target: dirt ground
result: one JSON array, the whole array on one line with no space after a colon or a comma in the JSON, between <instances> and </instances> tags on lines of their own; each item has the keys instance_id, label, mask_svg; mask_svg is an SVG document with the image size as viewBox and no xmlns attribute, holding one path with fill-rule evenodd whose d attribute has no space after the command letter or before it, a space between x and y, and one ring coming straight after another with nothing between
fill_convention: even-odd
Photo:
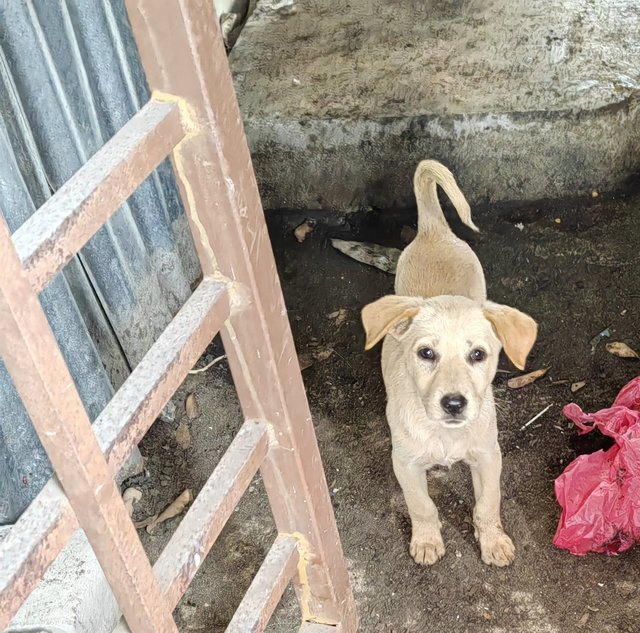
<instances>
[{"instance_id":1,"label":"dirt ground","mask_svg":"<svg viewBox=\"0 0 640 633\"><path fill-rule=\"evenodd\" d=\"M575 558L551 545L559 514L552 482L575 456L608 445L597 433L580 437L560 413L563 405L574 400L589 411L607 406L626 382L640 373L640 362L612 357L602 342L592 352L591 339L607 327L612 337L640 350L637 317L640 293L638 244L640 240L640 197L615 200L589 199L551 211L547 206L480 209L475 216L481 235L458 230L473 245L485 268L490 298L520 307L540 322L540 336L529 362L529 368L551 368L541 381L515 392L505 386L510 373L499 373L494 386L500 404L499 427L504 459L503 520L517 547L517 561L507 570L482 565L470 522L473 499L469 473L463 465L430 474L431 491L441 514L447 553L439 563L426 569L415 565L408 552L410 525L401 492L392 472L389 434L384 415L385 397L379 366L379 350L364 354L359 311L364 304L392 290L393 276L351 260L331 248L328 237L355 238L401 247L400 227L413 220L413 214L373 213L342 217L318 214L316 230L300 245L291 230L309 215L301 212L270 213L271 233L299 355L327 349L334 353L303 371L336 516L350 570L364 633L429 631L507 633L630 633L640 631L640 546L618 557L594 556ZM188 486L198 492L242 421L225 362L188 379L179 394L175 423L157 422L140 448L147 459L146 474L134 482L145 493L135 517L158 511ZM176 611L181 631L222 632L276 534L264 492L257 478ZM272 633L296 631L300 615L290 589L269 628ZM153 536L140 532L151 557L155 558L177 524L175 519L160 527ZM184 413L183 398L194 392L199 414L191 420ZM191 444L184 450L175 442L178 423L188 426ZM550 403L552 409L523 431L520 427ZM213 343L200 365L222 353L218 343ZM585 380L587 386L574 395L568 385ZM342 309L347 317L340 326L330 314Z\"/></svg>"}]
</instances>

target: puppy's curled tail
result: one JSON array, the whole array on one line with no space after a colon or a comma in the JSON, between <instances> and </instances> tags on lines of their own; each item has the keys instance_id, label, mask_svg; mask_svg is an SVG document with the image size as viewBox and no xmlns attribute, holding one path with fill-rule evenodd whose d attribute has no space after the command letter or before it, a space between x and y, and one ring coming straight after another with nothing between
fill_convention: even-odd
<instances>
[{"instance_id":1,"label":"puppy's curled tail","mask_svg":"<svg viewBox=\"0 0 640 633\"><path fill-rule=\"evenodd\" d=\"M444 229L450 230L438 200L437 191L437 185L441 186L453 204L459 216L464 223L475 231L480 231L472 221L470 206L457 184L453 175L448 168L435 160L423 160L418 164L414 176L414 189L418 210L418 233L432 232Z\"/></svg>"}]
</instances>

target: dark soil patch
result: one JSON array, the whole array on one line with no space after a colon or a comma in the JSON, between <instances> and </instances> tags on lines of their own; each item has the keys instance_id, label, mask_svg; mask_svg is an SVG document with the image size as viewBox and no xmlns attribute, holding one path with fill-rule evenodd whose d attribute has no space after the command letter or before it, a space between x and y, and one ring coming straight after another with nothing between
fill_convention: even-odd
<instances>
[{"instance_id":1,"label":"dark soil patch","mask_svg":"<svg viewBox=\"0 0 640 633\"><path fill-rule=\"evenodd\" d=\"M385 396L379 366L379 351L364 353L359 311L368 301L392 291L393 277L349 259L331 248L328 237L363 239L401 247L401 226L414 218L380 213L343 217L316 215L317 227L302 245L293 238L292 229L309 214L294 212L270 215L272 238L299 354L321 347L335 350L327 360L317 362L303 373L339 527L353 580L363 632L446 631L508 633L637 632L640 628L640 547L619 557L591 556L576 559L551 545L560 511L553 494L553 480L575 456L607 445L598 434L580 437L561 415L562 405L574 400L589 411L608 406L622 386L640 372L640 363L612 357L601 344L592 352L590 340L608 326L612 337L640 350L637 320L639 297L640 198L571 205L559 211L520 207L476 213L481 235L464 233L483 262L491 299L524 309L540 321L540 338L530 358L530 368L551 367L545 378L517 392L506 389L507 372L496 379L501 445L504 453L503 520L517 547L514 566L500 571L482 565L470 522L473 499L469 474L464 466L433 474L431 488L442 518L447 554L434 568L419 568L408 555L410 527L402 495L391 468L389 436L384 414ZM179 405L176 423L157 423L143 443L149 475L138 482L145 495L136 516L158 511L185 488L200 489L242 421L226 364L222 363L205 373L189 377L180 393L195 392L201 416L189 421ZM257 479L179 606L177 616L182 630L222 632L275 535L266 498ZM299 616L293 595L289 591L269 631L295 631ZM174 520L143 540L154 558L175 527ZM189 424L192 446L184 451L174 440L179 421ZM551 409L523 432L520 426L551 403ZM345 309L347 319L338 328L329 314ZM587 386L573 396L568 384L584 380ZM208 351L209 359L221 352L216 343Z\"/></svg>"}]
</instances>

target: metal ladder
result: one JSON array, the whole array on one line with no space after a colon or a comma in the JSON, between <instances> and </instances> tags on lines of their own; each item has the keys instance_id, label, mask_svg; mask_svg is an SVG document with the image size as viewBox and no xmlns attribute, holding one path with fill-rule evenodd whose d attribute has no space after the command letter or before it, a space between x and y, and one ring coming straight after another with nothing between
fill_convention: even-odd
<instances>
[{"instance_id":1,"label":"metal ladder","mask_svg":"<svg viewBox=\"0 0 640 633\"><path fill-rule=\"evenodd\" d=\"M172 613L258 469L262 475L279 533L226 631L231 633L262 632L289 582L294 582L302 613L301 633L353 633L357 628L356 611L266 226L217 18L211 0L125 0L153 98L12 236L0 217L0 352L56 473L0 544L0 631L4 629L79 525L85 531L125 618L116 629L138 633L177 632ZM170 153L203 272L203 281L116 394L92 426L38 300L38 294L139 185ZM218 331L222 336L245 421L153 567L146 556L113 478Z\"/></svg>"}]
</instances>

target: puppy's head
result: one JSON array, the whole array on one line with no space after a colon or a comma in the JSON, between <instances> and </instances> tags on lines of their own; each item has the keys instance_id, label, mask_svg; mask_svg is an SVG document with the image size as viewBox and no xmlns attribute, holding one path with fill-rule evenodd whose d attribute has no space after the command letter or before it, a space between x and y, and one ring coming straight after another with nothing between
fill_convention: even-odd
<instances>
[{"instance_id":1,"label":"puppy's head","mask_svg":"<svg viewBox=\"0 0 640 633\"><path fill-rule=\"evenodd\" d=\"M527 357L537 337L537 324L531 317L513 308L489 302L481 304L461 296L441 296L428 299L390 295L369 304L362 310L362 319L366 334L366 349L370 349L387 335L391 336L401 345L403 367L392 368L392 371L405 371L411 376L429 419L451 428L464 426L478 418L487 389L495 376L501 346L513 363L520 369L524 369Z\"/></svg>"}]
</instances>

